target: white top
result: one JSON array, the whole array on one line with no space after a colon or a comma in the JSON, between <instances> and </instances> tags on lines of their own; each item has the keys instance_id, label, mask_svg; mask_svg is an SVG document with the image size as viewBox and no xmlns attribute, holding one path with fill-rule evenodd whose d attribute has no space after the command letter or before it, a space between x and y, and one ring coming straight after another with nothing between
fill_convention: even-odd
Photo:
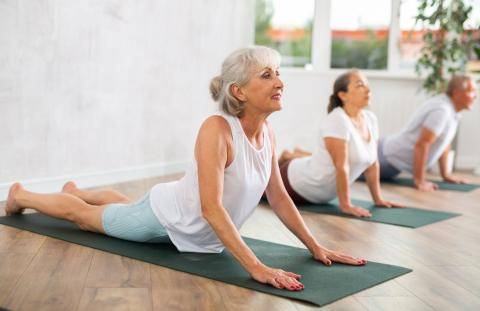
<instances>
[{"instance_id":1,"label":"white top","mask_svg":"<svg viewBox=\"0 0 480 311\"><path fill-rule=\"evenodd\" d=\"M218 238L213 229L202 216L198 180L197 164L195 159L188 168L185 175L180 181L158 184L153 187L150 192L150 202L154 213L165 228L171 240L179 251L186 252L218 253L224 250L224 246ZM272 149L267 126L263 127L263 147L258 150L250 143L245 134L238 118L218 112L229 123L232 133L234 149L234 159L224 172L224 187L222 201L223 205L237 229L241 227L257 206L265 190L271 175Z\"/></svg>"},{"instance_id":2,"label":"white top","mask_svg":"<svg viewBox=\"0 0 480 311\"><path fill-rule=\"evenodd\" d=\"M445 93L434 97L426 101L415 113L412 118L400 133L385 138L383 145L383 152L388 162L399 170L403 170L412 173L413 167L414 148L423 127L427 128L437 136L436 140L430 147L426 165L428 168L432 167L454 138L458 125L460 114L455 111L453 104L449 97Z\"/></svg>"},{"instance_id":3,"label":"white top","mask_svg":"<svg viewBox=\"0 0 480 311\"><path fill-rule=\"evenodd\" d=\"M342 107L337 107L328 115L320 131L317 149L311 156L293 159L288 168L288 178L293 190L312 203L322 203L330 201L336 197L336 170L332 159L325 146L324 137L331 137L346 140L348 149L349 175L349 183L351 184L370 166L377 160L377 151L378 129L377 118L371 111L363 110L362 112L370 135L370 140L366 142Z\"/></svg>"}]
</instances>

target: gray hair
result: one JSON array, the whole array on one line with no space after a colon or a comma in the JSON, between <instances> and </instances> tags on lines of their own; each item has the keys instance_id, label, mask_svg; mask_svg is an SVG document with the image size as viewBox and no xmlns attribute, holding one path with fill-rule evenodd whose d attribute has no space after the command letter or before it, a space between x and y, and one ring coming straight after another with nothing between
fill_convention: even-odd
<instances>
[{"instance_id":1,"label":"gray hair","mask_svg":"<svg viewBox=\"0 0 480 311\"><path fill-rule=\"evenodd\" d=\"M471 77L467 75L454 75L450 80L447 87L447 91L446 92L448 96L452 96L454 90L465 90L467 87L469 81L473 81L472 77Z\"/></svg>"},{"instance_id":2,"label":"gray hair","mask_svg":"<svg viewBox=\"0 0 480 311\"><path fill-rule=\"evenodd\" d=\"M265 67L276 68L280 65L280 54L276 51L270 48L262 46L254 46L236 50L227 57L223 62L220 75L213 78L210 84L210 92L213 99L220 104L221 109L228 114L239 117L243 116L245 103L238 100L231 92L231 86L235 84L240 87L246 85L250 79L253 73L256 69Z\"/></svg>"}]
</instances>

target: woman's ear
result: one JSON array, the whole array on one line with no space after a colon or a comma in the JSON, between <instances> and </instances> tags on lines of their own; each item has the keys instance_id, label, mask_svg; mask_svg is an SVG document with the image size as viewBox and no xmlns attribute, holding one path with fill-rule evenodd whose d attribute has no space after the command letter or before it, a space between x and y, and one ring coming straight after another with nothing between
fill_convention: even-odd
<instances>
[{"instance_id":1,"label":"woman's ear","mask_svg":"<svg viewBox=\"0 0 480 311\"><path fill-rule=\"evenodd\" d=\"M231 94L238 100L241 102L247 102L246 97L242 89L242 88L235 84L232 84L230 87Z\"/></svg>"},{"instance_id":2,"label":"woman's ear","mask_svg":"<svg viewBox=\"0 0 480 311\"><path fill-rule=\"evenodd\" d=\"M347 95L347 93L343 91L341 91L337 93L337 96L343 101L341 102L345 102Z\"/></svg>"}]
</instances>

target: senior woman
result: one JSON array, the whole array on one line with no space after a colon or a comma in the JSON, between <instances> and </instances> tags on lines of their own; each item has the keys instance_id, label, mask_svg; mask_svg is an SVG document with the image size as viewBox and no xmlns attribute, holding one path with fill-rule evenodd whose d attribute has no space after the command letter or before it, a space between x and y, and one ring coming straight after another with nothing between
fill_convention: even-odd
<instances>
[{"instance_id":1,"label":"senior woman","mask_svg":"<svg viewBox=\"0 0 480 311\"><path fill-rule=\"evenodd\" d=\"M369 104L370 98L370 91L367 79L357 70L351 70L339 76L334 83L333 90L328 107L328 115L320 133L320 139L316 150L313 154L296 148L293 152L283 151L280 161L280 171L287 190L295 203L301 204L310 203L325 203L338 196L340 209L344 213L360 217L371 217L370 212L351 203L350 196L350 186L363 173L376 206L395 207L404 207L400 205L384 200L381 195L379 177L379 166L377 158L378 125L376 117L372 112L365 109Z\"/></svg>"},{"instance_id":2,"label":"senior woman","mask_svg":"<svg viewBox=\"0 0 480 311\"><path fill-rule=\"evenodd\" d=\"M74 222L81 229L105 234L123 239L141 242L172 242L180 252L198 252L211 253L220 252L226 247L256 281L289 290L301 290L300 275L264 265L242 239L238 230L255 209L264 191L276 214L282 221L307 247L315 259L327 265L336 262L354 265L365 265L365 260L345 255L328 249L319 244L310 232L283 186L275 153L275 137L267 119L270 114L281 109L283 85L278 73L279 57L277 51L264 47L252 47L235 51L224 61L220 75L212 79L210 88L213 99L221 104L222 111L206 119L200 128L195 147L195 159L182 179L176 182L157 184L139 201L134 203L127 197L113 190L93 191L80 190L71 182L67 183L60 194L39 194L27 191L18 183L11 186L6 208L7 214L19 213L25 208L32 208L42 213Z\"/></svg>"}]
</instances>

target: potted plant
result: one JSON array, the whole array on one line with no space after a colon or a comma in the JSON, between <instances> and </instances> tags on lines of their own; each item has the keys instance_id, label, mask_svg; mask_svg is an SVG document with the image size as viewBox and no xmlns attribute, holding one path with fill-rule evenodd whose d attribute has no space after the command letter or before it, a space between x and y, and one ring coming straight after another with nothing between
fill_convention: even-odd
<instances>
[{"instance_id":1,"label":"potted plant","mask_svg":"<svg viewBox=\"0 0 480 311\"><path fill-rule=\"evenodd\" d=\"M424 45L421 50L421 54L416 64L415 69L418 75L425 76L422 87L429 93L440 93L445 91L448 80L451 75L460 72L465 72L469 53L473 48L474 41L472 38L472 31L468 31L463 27L472 11L472 6L461 0L420 0L416 17L416 24L420 24L425 30L423 37Z\"/></svg>"}]
</instances>

